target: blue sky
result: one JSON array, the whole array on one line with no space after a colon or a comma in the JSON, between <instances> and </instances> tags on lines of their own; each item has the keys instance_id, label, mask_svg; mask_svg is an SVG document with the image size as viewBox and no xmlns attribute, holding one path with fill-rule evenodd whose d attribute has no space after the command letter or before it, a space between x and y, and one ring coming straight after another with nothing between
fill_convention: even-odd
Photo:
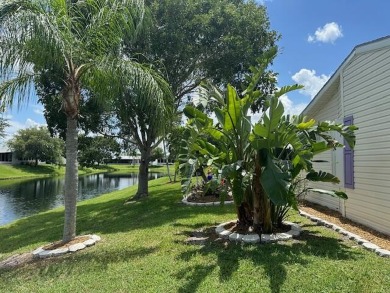
<instances>
[{"instance_id":1,"label":"blue sky","mask_svg":"<svg viewBox=\"0 0 390 293\"><path fill-rule=\"evenodd\" d=\"M390 35L390 19L388 15L390 10L390 1L382 0L326 0L268 0L262 1L267 8L268 14L272 28L280 33L282 37L279 43L280 52L273 65L273 70L279 73L278 82L280 86L298 83L305 86L305 90L289 93L284 99L285 106L291 113L298 113L307 105L322 86L327 81L353 49L357 45L385 36Z\"/></svg>"},{"instance_id":2,"label":"blue sky","mask_svg":"<svg viewBox=\"0 0 390 293\"><path fill-rule=\"evenodd\" d=\"M271 28L279 32L283 36L279 42L280 52L272 67L274 71L279 73L278 82L280 86L297 83L305 85L305 90L290 93L282 98L287 111L291 113L299 113L311 100L322 86L331 76L356 45L382 37L390 35L390 1L381 0L267 0L260 1L267 7ZM10 135L20 128L45 124L42 106L37 104L35 99L31 99L28 105L23 106L18 111L15 106L4 114L10 121L12 125L7 131Z\"/></svg>"}]
</instances>

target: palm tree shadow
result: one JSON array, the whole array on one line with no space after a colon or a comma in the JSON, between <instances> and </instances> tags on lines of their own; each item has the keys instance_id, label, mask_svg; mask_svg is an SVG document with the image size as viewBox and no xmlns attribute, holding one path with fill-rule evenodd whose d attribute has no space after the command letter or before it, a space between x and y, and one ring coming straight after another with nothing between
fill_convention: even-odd
<instances>
[{"instance_id":1,"label":"palm tree shadow","mask_svg":"<svg viewBox=\"0 0 390 293\"><path fill-rule=\"evenodd\" d=\"M359 258L359 252L353 251L340 240L334 238L318 235L314 232L304 231L303 235L299 238L291 242L272 244L263 244L251 245L238 243L234 243L227 241L211 242L197 250L186 251L179 256L180 259L190 262L195 257L200 254L204 256L216 256L216 263L207 265L202 267L195 265L189 270L179 272L175 277L180 278L186 274L188 282L180 289L180 292L195 292L199 286L210 273L216 269L219 271L219 278L221 282L225 282L229 280L235 272L239 270L240 262L244 260L248 260L256 266L263 268L269 281L271 292L276 293L281 292L284 283L289 274L285 266L292 263L304 266L311 264L307 256L313 256L326 259L349 260ZM192 273L191 277L188 275L190 270Z\"/></svg>"}]
</instances>

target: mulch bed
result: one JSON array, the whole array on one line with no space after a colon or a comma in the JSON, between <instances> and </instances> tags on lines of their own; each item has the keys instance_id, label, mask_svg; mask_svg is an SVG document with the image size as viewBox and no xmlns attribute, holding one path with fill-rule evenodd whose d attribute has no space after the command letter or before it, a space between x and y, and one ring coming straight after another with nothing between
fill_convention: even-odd
<instances>
[{"instance_id":1,"label":"mulch bed","mask_svg":"<svg viewBox=\"0 0 390 293\"><path fill-rule=\"evenodd\" d=\"M42 248L45 250L52 250L60 248L67 248L74 244L82 243L88 240L92 237L88 236L79 236L66 243L61 242L63 241L58 241L47 245Z\"/></svg>"},{"instance_id":2,"label":"mulch bed","mask_svg":"<svg viewBox=\"0 0 390 293\"><path fill-rule=\"evenodd\" d=\"M214 194L210 195L206 195L202 196L200 195L196 195L192 194L187 197L187 201L190 202L200 203L219 202L220 200L219 196L218 196ZM229 196L224 200L227 201L231 201L234 199L230 196Z\"/></svg>"},{"instance_id":3,"label":"mulch bed","mask_svg":"<svg viewBox=\"0 0 390 293\"><path fill-rule=\"evenodd\" d=\"M341 227L350 232L354 233L386 250L390 250L390 236L379 232L365 226L343 217L339 212L330 209L326 207L305 201L300 204L300 209L310 214L332 223L337 225Z\"/></svg>"}]
</instances>

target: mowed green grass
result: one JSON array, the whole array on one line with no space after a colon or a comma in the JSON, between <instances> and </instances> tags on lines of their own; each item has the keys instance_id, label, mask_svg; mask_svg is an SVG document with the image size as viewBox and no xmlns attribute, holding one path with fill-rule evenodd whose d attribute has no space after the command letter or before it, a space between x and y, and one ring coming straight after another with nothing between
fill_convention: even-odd
<instances>
[{"instance_id":1,"label":"mowed green grass","mask_svg":"<svg viewBox=\"0 0 390 293\"><path fill-rule=\"evenodd\" d=\"M124 206L125 200L134 195L136 190L135 186L82 202L78 206L78 234L96 233L102 237L102 241L94 246L73 254L44 260L13 269L0 271L0 292L371 292L390 292L390 259L384 259L359 247L354 242L344 241L336 232L318 226L292 212L288 220L300 223L304 230L299 239L279 244L255 245L232 243L211 242L204 246L189 245L184 242L192 231L212 226L235 218L234 206L196 207L185 206L180 203L181 197L179 183L168 183L167 177L150 181L150 197ZM62 231L63 209L60 208L23 219L0 228L0 259L19 253L30 251L41 245L60 239Z\"/></svg>"},{"instance_id":2,"label":"mowed green grass","mask_svg":"<svg viewBox=\"0 0 390 293\"><path fill-rule=\"evenodd\" d=\"M61 176L65 175L65 166L59 166L47 164L43 164L36 166L20 165L0 164L0 180L10 180L17 179L38 177L49 176ZM88 174L106 172L113 172L117 174L127 174L133 172L138 172L139 168L139 165L119 164L113 164L111 165L103 165L98 167L92 168L79 168L79 175L83 175ZM166 166L152 166L149 168L150 172L160 172L167 173L167 169ZM174 168L171 164L170 167L170 171L173 175Z\"/></svg>"},{"instance_id":3,"label":"mowed green grass","mask_svg":"<svg viewBox=\"0 0 390 293\"><path fill-rule=\"evenodd\" d=\"M0 180L8 180L25 178L42 177L61 176L65 175L65 166L60 166L48 164L41 164L37 166L21 165L0 164ZM108 166L105 165L98 168L79 168L79 175L104 172L115 171L115 167Z\"/></svg>"}]
</instances>

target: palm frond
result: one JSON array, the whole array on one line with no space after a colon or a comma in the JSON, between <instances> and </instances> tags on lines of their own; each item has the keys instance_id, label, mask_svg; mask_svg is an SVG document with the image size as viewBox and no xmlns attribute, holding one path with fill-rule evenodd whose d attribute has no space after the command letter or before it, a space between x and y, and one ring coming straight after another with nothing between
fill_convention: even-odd
<instances>
[{"instance_id":1,"label":"palm frond","mask_svg":"<svg viewBox=\"0 0 390 293\"><path fill-rule=\"evenodd\" d=\"M31 73L26 73L22 75L20 74L14 78L9 80L3 81L0 85L0 109L16 104L17 107L20 107L25 100L32 96L33 91L34 93L33 81L36 76Z\"/></svg>"}]
</instances>

